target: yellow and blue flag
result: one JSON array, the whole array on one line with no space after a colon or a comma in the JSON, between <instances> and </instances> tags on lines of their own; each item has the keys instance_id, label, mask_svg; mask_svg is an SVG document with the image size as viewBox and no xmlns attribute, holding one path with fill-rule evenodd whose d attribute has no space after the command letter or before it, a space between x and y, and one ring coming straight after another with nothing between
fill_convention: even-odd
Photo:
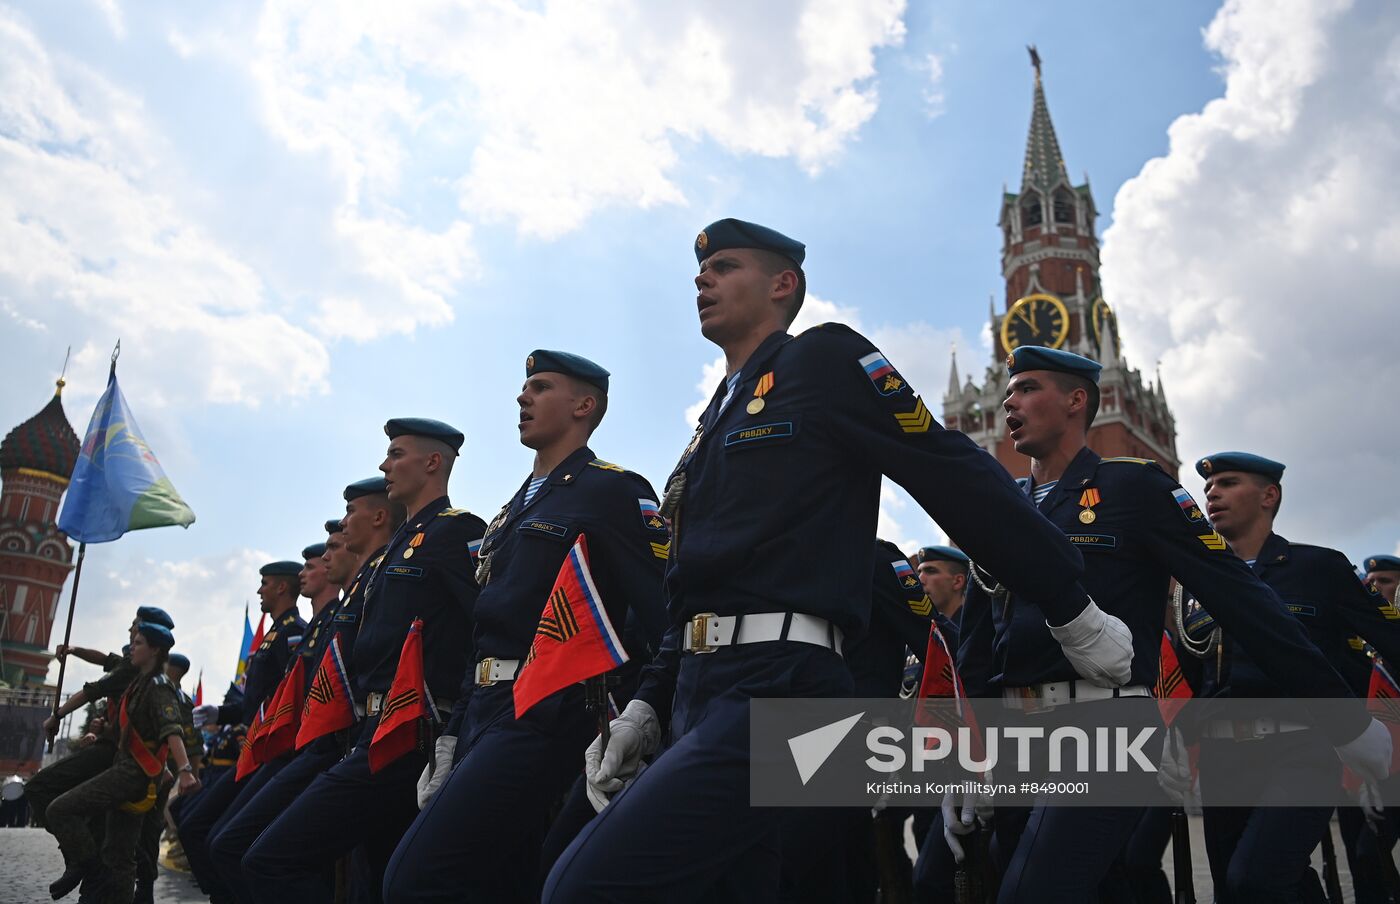
<instances>
[{"instance_id":1,"label":"yellow and blue flag","mask_svg":"<svg viewBox=\"0 0 1400 904\"><path fill-rule=\"evenodd\" d=\"M245 603L245 622L235 674L235 681L240 690L245 686L247 662L252 648L254 635L249 618L248 609Z\"/></svg>"},{"instance_id":2,"label":"yellow and blue flag","mask_svg":"<svg viewBox=\"0 0 1400 904\"><path fill-rule=\"evenodd\" d=\"M171 525L187 526L196 520L193 512L176 491L143 438L121 392L114 371L90 421L58 521L59 530L81 542L109 542L129 531Z\"/></svg>"}]
</instances>

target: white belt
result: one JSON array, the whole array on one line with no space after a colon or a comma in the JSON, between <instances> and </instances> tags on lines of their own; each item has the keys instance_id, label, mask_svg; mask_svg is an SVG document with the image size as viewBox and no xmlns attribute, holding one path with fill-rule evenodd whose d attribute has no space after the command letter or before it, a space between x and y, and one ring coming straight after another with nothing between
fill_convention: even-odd
<instances>
[{"instance_id":1,"label":"white belt","mask_svg":"<svg viewBox=\"0 0 1400 904\"><path fill-rule=\"evenodd\" d=\"M1253 719L1239 720L1216 719L1205 722L1199 735L1204 738L1238 741L1250 741L1273 735L1308 730L1313 726L1295 721L1262 717Z\"/></svg>"},{"instance_id":2,"label":"white belt","mask_svg":"<svg viewBox=\"0 0 1400 904\"><path fill-rule=\"evenodd\" d=\"M697 614L689 622L688 630L684 631L682 649L686 652L699 654L712 652L719 647L781 640L814 644L841 653L843 636L842 631L823 618L804 613L767 612L735 616L719 616L712 613Z\"/></svg>"},{"instance_id":3,"label":"white belt","mask_svg":"<svg viewBox=\"0 0 1400 904\"><path fill-rule=\"evenodd\" d=\"M1008 708L1032 712L1048 710L1060 705L1078 702L1093 702L1122 697L1151 697L1152 693L1146 686L1138 685L1110 688L1104 688L1084 680L1066 680L1036 684L1026 687L1012 687L1002 688L1003 705Z\"/></svg>"},{"instance_id":4,"label":"white belt","mask_svg":"<svg viewBox=\"0 0 1400 904\"><path fill-rule=\"evenodd\" d=\"M490 686L502 681L510 681L514 680L519 670L521 661L517 659L503 659L488 657L479 661L475 667L476 681L476 686Z\"/></svg>"}]
</instances>

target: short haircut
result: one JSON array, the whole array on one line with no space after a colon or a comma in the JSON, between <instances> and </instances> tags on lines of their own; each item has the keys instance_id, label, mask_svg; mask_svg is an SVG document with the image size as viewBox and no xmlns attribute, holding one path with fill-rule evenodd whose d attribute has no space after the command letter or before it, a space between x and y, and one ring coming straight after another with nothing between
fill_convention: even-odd
<instances>
[{"instance_id":1,"label":"short haircut","mask_svg":"<svg viewBox=\"0 0 1400 904\"><path fill-rule=\"evenodd\" d=\"M300 588L299 577L287 575L274 575L269 577L270 582L275 583L280 583L284 585L284 592L294 597L298 596L300 592Z\"/></svg>"},{"instance_id":2,"label":"short haircut","mask_svg":"<svg viewBox=\"0 0 1400 904\"><path fill-rule=\"evenodd\" d=\"M606 413L608 405L607 393L595 384L580 378L566 375L572 381L574 390L577 394L591 396L595 399L595 408L589 417L588 426L590 435L597 429Z\"/></svg>"},{"instance_id":3,"label":"short haircut","mask_svg":"<svg viewBox=\"0 0 1400 904\"><path fill-rule=\"evenodd\" d=\"M1080 376L1059 371L1047 371L1049 378L1062 392L1069 393L1077 389L1082 389L1086 392L1085 421L1086 429L1093 425L1100 403L1100 393L1098 385L1091 380Z\"/></svg>"},{"instance_id":4,"label":"short haircut","mask_svg":"<svg viewBox=\"0 0 1400 904\"><path fill-rule=\"evenodd\" d=\"M374 510L382 510L388 513L390 530L394 531L406 521L407 515L406 507L401 503L391 501L386 493L370 493L360 497L368 507Z\"/></svg>"},{"instance_id":5,"label":"short haircut","mask_svg":"<svg viewBox=\"0 0 1400 904\"><path fill-rule=\"evenodd\" d=\"M1283 493L1281 483L1272 479L1266 475L1254 473L1248 473L1248 475L1255 483L1259 488L1263 489L1272 486L1276 487L1278 491L1278 500L1273 511L1274 517L1277 517L1282 504Z\"/></svg>"},{"instance_id":6,"label":"short haircut","mask_svg":"<svg viewBox=\"0 0 1400 904\"><path fill-rule=\"evenodd\" d=\"M769 276L774 276L784 271L791 270L796 274L797 284L792 294L786 314L786 323L789 327L795 320L805 300L806 288L806 276L802 268L791 259L778 253L760 249L752 249L764 270Z\"/></svg>"},{"instance_id":7,"label":"short haircut","mask_svg":"<svg viewBox=\"0 0 1400 904\"><path fill-rule=\"evenodd\" d=\"M413 434L412 439L419 444L418 448L426 454L436 452L441 455L443 474L444 479L450 477L451 471L458 454L451 446L440 440L430 437Z\"/></svg>"}]
</instances>

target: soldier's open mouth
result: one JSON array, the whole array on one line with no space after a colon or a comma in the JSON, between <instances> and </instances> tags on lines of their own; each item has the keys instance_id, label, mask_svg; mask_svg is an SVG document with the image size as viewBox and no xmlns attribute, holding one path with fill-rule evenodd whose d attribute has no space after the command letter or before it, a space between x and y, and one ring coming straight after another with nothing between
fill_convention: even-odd
<instances>
[{"instance_id":1,"label":"soldier's open mouth","mask_svg":"<svg viewBox=\"0 0 1400 904\"><path fill-rule=\"evenodd\" d=\"M1020 429L1025 424L1022 420L1014 416L1009 415L1004 419L1011 433L1013 433Z\"/></svg>"}]
</instances>

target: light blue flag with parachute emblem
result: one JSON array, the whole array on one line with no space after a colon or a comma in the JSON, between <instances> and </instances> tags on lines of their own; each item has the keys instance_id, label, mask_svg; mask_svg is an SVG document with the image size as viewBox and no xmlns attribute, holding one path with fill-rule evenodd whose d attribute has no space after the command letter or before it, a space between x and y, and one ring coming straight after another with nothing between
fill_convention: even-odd
<instances>
[{"instance_id":1,"label":"light blue flag with parachute emblem","mask_svg":"<svg viewBox=\"0 0 1400 904\"><path fill-rule=\"evenodd\" d=\"M58 521L59 530L82 543L114 541L128 531L172 525L188 526L196 520L193 512L176 491L143 438L118 385L114 365L107 386L90 421Z\"/></svg>"}]
</instances>

